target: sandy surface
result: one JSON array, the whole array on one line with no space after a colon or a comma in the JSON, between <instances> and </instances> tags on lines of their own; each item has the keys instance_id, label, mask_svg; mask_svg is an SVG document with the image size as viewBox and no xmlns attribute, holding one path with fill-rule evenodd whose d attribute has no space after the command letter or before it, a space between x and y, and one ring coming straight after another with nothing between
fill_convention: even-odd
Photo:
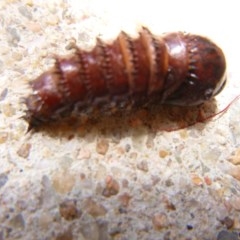
<instances>
[{"instance_id":1,"label":"sandy surface","mask_svg":"<svg viewBox=\"0 0 240 240\"><path fill-rule=\"evenodd\" d=\"M26 107L21 100L31 92L28 83L53 64L52 55L56 53L62 55L68 53L69 44L76 40L79 46L85 49L90 49L94 46L96 37L100 37L106 41L113 40L122 29L135 36L141 25L148 26L156 35L165 32L182 30L205 35L217 42L225 52L228 65L228 84L222 93L204 107L203 114L217 112L223 109L240 93L239 50L240 35L239 26L240 17L236 1L202 1L198 4L191 1L170 1L160 2L151 0L139 2L131 1L68 1L0 0L0 7L0 191L0 240L11 239L71 240L144 239L148 240L199 239L236 239L240 231L240 165L240 128L239 124L240 100L233 103L225 114L206 122L170 132L165 131L180 126L187 126L188 114L196 115L197 109L184 110L164 107L157 113L142 111L128 117L112 118L69 125L58 124L27 133L28 123L22 119Z\"/></svg>"}]
</instances>

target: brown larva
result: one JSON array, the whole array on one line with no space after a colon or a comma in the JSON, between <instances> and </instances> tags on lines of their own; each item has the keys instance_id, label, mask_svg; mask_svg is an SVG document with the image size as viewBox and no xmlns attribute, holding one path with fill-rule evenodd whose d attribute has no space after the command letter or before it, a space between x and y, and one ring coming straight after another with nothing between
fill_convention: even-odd
<instances>
[{"instance_id":1,"label":"brown larva","mask_svg":"<svg viewBox=\"0 0 240 240\"><path fill-rule=\"evenodd\" d=\"M57 57L54 67L41 75L31 83L33 92L26 100L27 111L26 118L31 127L53 120L58 119L72 113L91 112L92 109L97 109L101 112L108 112L113 108L123 110L129 106L134 107L139 107L151 104L161 104L168 103L178 105L198 105L213 97L223 89L225 82L226 62L222 50L211 41L205 37L178 32L165 34L161 36L154 36L147 28L142 28L137 38L133 38L122 31L113 43L106 43L99 39L92 51L85 51L76 47L75 53L66 57Z\"/></svg>"}]
</instances>

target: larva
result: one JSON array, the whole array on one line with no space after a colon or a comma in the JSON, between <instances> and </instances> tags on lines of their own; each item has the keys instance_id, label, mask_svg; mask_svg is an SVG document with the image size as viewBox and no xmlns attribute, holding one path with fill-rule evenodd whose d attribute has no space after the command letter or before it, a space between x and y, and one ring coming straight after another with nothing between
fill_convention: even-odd
<instances>
[{"instance_id":1,"label":"larva","mask_svg":"<svg viewBox=\"0 0 240 240\"><path fill-rule=\"evenodd\" d=\"M97 109L101 112L109 112L112 108L123 110L130 106L139 107L151 104L162 104L167 103L184 106L201 104L213 97L223 89L226 79L226 63L223 51L210 40L201 36L179 32L170 33L155 37L147 28L142 28L137 38L133 38L122 31L113 43L106 43L98 39L95 47L89 52L76 47L74 54L64 57L56 57L55 65L48 71L43 73L31 83L33 93L25 99L27 109L26 118L29 123L30 127L53 120L56 120L71 113L88 112L93 109Z\"/></svg>"}]
</instances>

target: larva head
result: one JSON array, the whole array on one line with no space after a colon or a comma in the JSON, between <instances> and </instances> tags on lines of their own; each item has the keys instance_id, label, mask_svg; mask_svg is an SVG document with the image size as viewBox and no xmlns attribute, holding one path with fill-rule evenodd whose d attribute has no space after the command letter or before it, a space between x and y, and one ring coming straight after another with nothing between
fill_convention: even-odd
<instances>
[{"instance_id":1,"label":"larva head","mask_svg":"<svg viewBox=\"0 0 240 240\"><path fill-rule=\"evenodd\" d=\"M167 95L165 102L178 105L197 105L202 103L217 95L223 88L225 84L226 80L226 63L224 55L221 49L215 44L210 40L202 36L186 34L182 33L178 33L178 40L184 50L185 56L182 57L182 64L186 66L182 68L185 69L184 77L183 79L181 75L182 80L180 80L181 84L177 86L177 89L171 94ZM171 55L170 58L174 63L174 56ZM169 53L174 52L173 49Z\"/></svg>"}]
</instances>

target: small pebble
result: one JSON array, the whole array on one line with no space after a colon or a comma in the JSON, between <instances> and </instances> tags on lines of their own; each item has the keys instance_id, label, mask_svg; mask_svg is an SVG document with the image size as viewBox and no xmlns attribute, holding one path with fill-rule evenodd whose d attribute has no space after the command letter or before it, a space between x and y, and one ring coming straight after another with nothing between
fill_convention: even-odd
<instances>
[{"instance_id":1,"label":"small pebble","mask_svg":"<svg viewBox=\"0 0 240 240\"><path fill-rule=\"evenodd\" d=\"M17 152L17 153L20 157L27 158L29 155L31 147L31 144L29 143L24 143L19 149Z\"/></svg>"},{"instance_id":2,"label":"small pebble","mask_svg":"<svg viewBox=\"0 0 240 240\"><path fill-rule=\"evenodd\" d=\"M70 172L61 171L57 171L59 172L55 172L52 177L52 183L55 190L60 193L65 193L65 194L71 191L74 186L75 182L75 176L69 173Z\"/></svg>"},{"instance_id":3,"label":"small pebble","mask_svg":"<svg viewBox=\"0 0 240 240\"><path fill-rule=\"evenodd\" d=\"M116 153L120 155L123 155L125 153L125 149L123 147L120 147L116 148Z\"/></svg>"},{"instance_id":4,"label":"small pebble","mask_svg":"<svg viewBox=\"0 0 240 240\"><path fill-rule=\"evenodd\" d=\"M28 29L33 32L36 33L40 32L42 29L41 25L39 24L41 23L29 21L26 26L27 28Z\"/></svg>"},{"instance_id":5,"label":"small pebble","mask_svg":"<svg viewBox=\"0 0 240 240\"><path fill-rule=\"evenodd\" d=\"M125 147L125 151L128 152L131 150L131 145L130 144L126 144Z\"/></svg>"},{"instance_id":6,"label":"small pebble","mask_svg":"<svg viewBox=\"0 0 240 240\"><path fill-rule=\"evenodd\" d=\"M234 196L230 199L230 203L233 208L238 211L240 211L240 197L235 195L236 196Z\"/></svg>"},{"instance_id":7,"label":"small pebble","mask_svg":"<svg viewBox=\"0 0 240 240\"><path fill-rule=\"evenodd\" d=\"M126 207L125 207L121 205L120 205L118 209L119 213L122 214L126 214L128 212Z\"/></svg>"},{"instance_id":8,"label":"small pebble","mask_svg":"<svg viewBox=\"0 0 240 240\"><path fill-rule=\"evenodd\" d=\"M124 193L120 195L119 198L118 198L121 204L121 206L126 207L128 207L130 201L132 197L127 193Z\"/></svg>"},{"instance_id":9,"label":"small pebble","mask_svg":"<svg viewBox=\"0 0 240 240\"><path fill-rule=\"evenodd\" d=\"M204 185L202 184L204 183L202 178L195 174L194 173L191 177L192 183L198 186Z\"/></svg>"},{"instance_id":10,"label":"small pebble","mask_svg":"<svg viewBox=\"0 0 240 240\"><path fill-rule=\"evenodd\" d=\"M159 156L162 158L164 158L169 155L169 152L165 150L160 150L159 152Z\"/></svg>"},{"instance_id":11,"label":"small pebble","mask_svg":"<svg viewBox=\"0 0 240 240\"><path fill-rule=\"evenodd\" d=\"M205 175L204 180L206 184L206 185L210 186L212 183L212 181L210 177L206 176Z\"/></svg>"},{"instance_id":12,"label":"small pebble","mask_svg":"<svg viewBox=\"0 0 240 240\"><path fill-rule=\"evenodd\" d=\"M0 101L3 101L6 97L8 93L8 88L5 88L1 91L0 96Z\"/></svg>"},{"instance_id":13,"label":"small pebble","mask_svg":"<svg viewBox=\"0 0 240 240\"><path fill-rule=\"evenodd\" d=\"M79 159L89 159L91 156L91 152L87 149L80 149L80 150L77 157Z\"/></svg>"},{"instance_id":14,"label":"small pebble","mask_svg":"<svg viewBox=\"0 0 240 240\"><path fill-rule=\"evenodd\" d=\"M25 221L22 214L20 214L22 213L18 214L9 221L10 225L16 229L24 229L25 225Z\"/></svg>"},{"instance_id":15,"label":"small pebble","mask_svg":"<svg viewBox=\"0 0 240 240\"><path fill-rule=\"evenodd\" d=\"M187 230L192 230L193 228L193 226L189 224L187 226Z\"/></svg>"},{"instance_id":16,"label":"small pebble","mask_svg":"<svg viewBox=\"0 0 240 240\"><path fill-rule=\"evenodd\" d=\"M154 148L154 140L156 136L155 132L154 134L150 133L152 134L148 134L146 143L146 147L149 148Z\"/></svg>"},{"instance_id":17,"label":"small pebble","mask_svg":"<svg viewBox=\"0 0 240 240\"><path fill-rule=\"evenodd\" d=\"M180 129L179 134L182 139L186 139L188 136L188 131L185 129L182 130L181 131Z\"/></svg>"},{"instance_id":18,"label":"small pebble","mask_svg":"<svg viewBox=\"0 0 240 240\"><path fill-rule=\"evenodd\" d=\"M17 30L17 29L11 27L7 27L6 32L7 30L8 36L8 42L10 45L11 46L17 46L17 45L20 40L20 36Z\"/></svg>"},{"instance_id":19,"label":"small pebble","mask_svg":"<svg viewBox=\"0 0 240 240\"><path fill-rule=\"evenodd\" d=\"M32 5L33 7L33 0L24 0L24 4L25 4L31 7Z\"/></svg>"},{"instance_id":20,"label":"small pebble","mask_svg":"<svg viewBox=\"0 0 240 240\"><path fill-rule=\"evenodd\" d=\"M65 219L69 221L73 220L80 217L81 213L78 211L76 203L77 203L76 200L65 200L64 202L60 203L59 208L60 215Z\"/></svg>"},{"instance_id":21,"label":"small pebble","mask_svg":"<svg viewBox=\"0 0 240 240\"><path fill-rule=\"evenodd\" d=\"M154 228L154 229L158 230L162 230L161 229L169 227L169 221L167 215L163 213L157 213L152 217L152 221Z\"/></svg>"},{"instance_id":22,"label":"small pebble","mask_svg":"<svg viewBox=\"0 0 240 240\"><path fill-rule=\"evenodd\" d=\"M30 20L32 19L32 14L28 9L26 6L20 6L18 9L19 11L22 15L23 16Z\"/></svg>"},{"instance_id":23,"label":"small pebble","mask_svg":"<svg viewBox=\"0 0 240 240\"><path fill-rule=\"evenodd\" d=\"M174 182L170 179L167 179L165 182L166 187L169 187L174 186Z\"/></svg>"},{"instance_id":24,"label":"small pebble","mask_svg":"<svg viewBox=\"0 0 240 240\"><path fill-rule=\"evenodd\" d=\"M234 225L234 220L231 218L227 216L228 217L223 218L225 219L220 220L221 223L227 227L227 229L231 229Z\"/></svg>"},{"instance_id":25,"label":"small pebble","mask_svg":"<svg viewBox=\"0 0 240 240\"><path fill-rule=\"evenodd\" d=\"M236 165L240 164L240 148L238 149L237 149L232 157L231 156L230 162L234 164L235 165Z\"/></svg>"},{"instance_id":26,"label":"small pebble","mask_svg":"<svg viewBox=\"0 0 240 240\"><path fill-rule=\"evenodd\" d=\"M57 16L55 15L49 15L46 19L46 23L50 25L55 26L58 24L59 20Z\"/></svg>"},{"instance_id":27,"label":"small pebble","mask_svg":"<svg viewBox=\"0 0 240 240\"><path fill-rule=\"evenodd\" d=\"M68 229L70 230L67 230L66 232L58 234L55 239L56 240L73 240L74 238L73 237L72 230Z\"/></svg>"},{"instance_id":28,"label":"small pebble","mask_svg":"<svg viewBox=\"0 0 240 240\"><path fill-rule=\"evenodd\" d=\"M168 197L163 195L162 200L163 203L164 201L166 209L168 210L175 211L176 209L175 205L170 201Z\"/></svg>"},{"instance_id":29,"label":"small pebble","mask_svg":"<svg viewBox=\"0 0 240 240\"><path fill-rule=\"evenodd\" d=\"M68 43L65 47L66 50L70 50L75 49L77 45L76 40L77 39L71 38Z\"/></svg>"},{"instance_id":30,"label":"small pebble","mask_svg":"<svg viewBox=\"0 0 240 240\"><path fill-rule=\"evenodd\" d=\"M0 132L0 144L5 143L8 138L8 132Z\"/></svg>"},{"instance_id":31,"label":"small pebble","mask_svg":"<svg viewBox=\"0 0 240 240\"><path fill-rule=\"evenodd\" d=\"M83 204L84 208L83 206L84 211L85 211L89 214L94 217L104 216L107 212L106 208L101 204L96 202L90 198L89 198L85 200Z\"/></svg>"},{"instance_id":32,"label":"small pebble","mask_svg":"<svg viewBox=\"0 0 240 240\"><path fill-rule=\"evenodd\" d=\"M43 212L39 218L38 223L40 228L47 229L48 229L50 224L52 223L55 216L52 216L54 215L48 212ZM28 205L28 203L25 204Z\"/></svg>"},{"instance_id":33,"label":"small pebble","mask_svg":"<svg viewBox=\"0 0 240 240\"><path fill-rule=\"evenodd\" d=\"M100 139L97 143L96 145L96 149L97 153L102 154L100 155L105 155L107 152L109 147L109 143L108 140L104 139Z\"/></svg>"},{"instance_id":34,"label":"small pebble","mask_svg":"<svg viewBox=\"0 0 240 240\"><path fill-rule=\"evenodd\" d=\"M148 170L149 170L147 161L144 160L142 161L137 164L137 168L140 170L145 171L143 172L148 172Z\"/></svg>"},{"instance_id":35,"label":"small pebble","mask_svg":"<svg viewBox=\"0 0 240 240\"><path fill-rule=\"evenodd\" d=\"M106 179L106 185L104 189L103 190L102 195L106 197L110 197L114 195L118 194L120 187L118 182L110 176L109 175Z\"/></svg>"}]
</instances>

